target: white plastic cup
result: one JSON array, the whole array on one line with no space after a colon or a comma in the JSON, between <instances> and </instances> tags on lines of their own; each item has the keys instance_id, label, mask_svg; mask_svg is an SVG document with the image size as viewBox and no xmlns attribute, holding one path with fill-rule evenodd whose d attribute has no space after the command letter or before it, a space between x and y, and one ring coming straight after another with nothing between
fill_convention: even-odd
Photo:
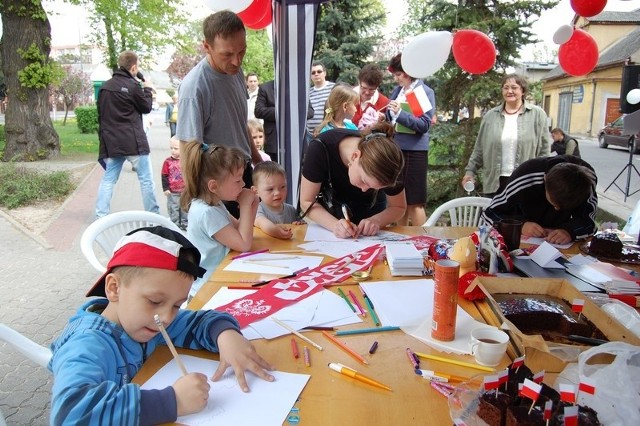
<instances>
[{"instance_id":1,"label":"white plastic cup","mask_svg":"<svg viewBox=\"0 0 640 426\"><path fill-rule=\"evenodd\" d=\"M477 363L484 366L495 366L499 364L505 355L509 337L506 333L497 328L482 327L472 330L470 336L471 338L469 343L471 352L474 356Z\"/></svg>"},{"instance_id":2,"label":"white plastic cup","mask_svg":"<svg viewBox=\"0 0 640 426\"><path fill-rule=\"evenodd\" d=\"M463 187L466 192L469 193L473 192L475 188L475 185L473 181L468 181L464 183Z\"/></svg>"}]
</instances>

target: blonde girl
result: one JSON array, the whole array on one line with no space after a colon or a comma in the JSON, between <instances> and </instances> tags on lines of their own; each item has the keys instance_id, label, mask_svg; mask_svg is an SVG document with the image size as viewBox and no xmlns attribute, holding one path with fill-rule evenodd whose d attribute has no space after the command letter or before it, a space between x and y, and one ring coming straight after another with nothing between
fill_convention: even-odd
<instances>
[{"instance_id":1,"label":"blonde girl","mask_svg":"<svg viewBox=\"0 0 640 426\"><path fill-rule=\"evenodd\" d=\"M191 297L195 294L231 249L238 251L246 251L250 249L253 237L253 226L259 202L258 196L250 189L244 188L243 174L246 164L244 155L240 150L219 145L210 146L196 141L183 143L182 148L183 173L185 185L181 198L181 206L188 214L189 223L187 229L187 237L199 250L202 256L200 266L207 270L205 275L194 282L190 293ZM228 211L222 201L237 201L239 205L240 219L235 219Z\"/></svg>"},{"instance_id":2,"label":"blonde girl","mask_svg":"<svg viewBox=\"0 0 640 426\"><path fill-rule=\"evenodd\" d=\"M352 87L342 84L337 84L331 91L325 105L325 115L323 120L314 131L314 137L323 132L329 130L336 128L344 128L358 130L351 120L356 112L359 95L354 91Z\"/></svg>"}]
</instances>

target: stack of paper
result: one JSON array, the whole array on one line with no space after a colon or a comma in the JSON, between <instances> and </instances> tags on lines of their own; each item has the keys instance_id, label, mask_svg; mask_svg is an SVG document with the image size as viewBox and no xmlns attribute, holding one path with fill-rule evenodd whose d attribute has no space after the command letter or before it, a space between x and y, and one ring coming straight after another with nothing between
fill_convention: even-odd
<instances>
[{"instance_id":1,"label":"stack of paper","mask_svg":"<svg viewBox=\"0 0 640 426\"><path fill-rule=\"evenodd\" d=\"M412 242L394 242L385 244L386 254L387 260L392 276L422 276L424 273L423 257Z\"/></svg>"}]
</instances>

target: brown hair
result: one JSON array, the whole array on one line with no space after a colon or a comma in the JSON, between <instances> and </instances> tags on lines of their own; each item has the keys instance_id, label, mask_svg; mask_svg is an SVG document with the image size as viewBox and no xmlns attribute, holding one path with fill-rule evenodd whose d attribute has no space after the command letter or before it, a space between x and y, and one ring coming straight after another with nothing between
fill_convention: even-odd
<instances>
[{"instance_id":1,"label":"brown hair","mask_svg":"<svg viewBox=\"0 0 640 426\"><path fill-rule=\"evenodd\" d=\"M523 94L523 101L528 91L528 87L529 85L527 79L519 74L512 73L504 76L501 83L501 88L509 79L513 79L517 85L521 87Z\"/></svg>"},{"instance_id":2,"label":"brown hair","mask_svg":"<svg viewBox=\"0 0 640 426\"><path fill-rule=\"evenodd\" d=\"M206 17L203 22L203 32L205 40L211 45L215 42L215 38L218 37L225 39L234 34L240 31L246 32L243 22L237 14L228 10L222 10Z\"/></svg>"},{"instance_id":3,"label":"brown hair","mask_svg":"<svg viewBox=\"0 0 640 426\"><path fill-rule=\"evenodd\" d=\"M563 130L561 128L557 127L553 129L552 129L550 133L554 133L561 134L563 136L565 136L565 134Z\"/></svg>"},{"instance_id":4,"label":"brown hair","mask_svg":"<svg viewBox=\"0 0 640 426\"><path fill-rule=\"evenodd\" d=\"M394 56L391 59L389 63L388 70L392 73L398 72L402 72L406 74L412 79L414 79L414 77L407 74L404 70L402 66L401 59L402 55L403 54L399 53Z\"/></svg>"},{"instance_id":5,"label":"brown hair","mask_svg":"<svg viewBox=\"0 0 640 426\"><path fill-rule=\"evenodd\" d=\"M210 180L221 181L234 171L246 166L244 155L240 150L219 145L211 145L203 144L198 141L182 142L181 149L181 167L185 186L180 199L182 209L188 211L192 199L198 198L208 203L212 203L217 201L216 197L209 191L208 184Z\"/></svg>"},{"instance_id":6,"label":"brown hair","mask_svg":"<svg viewBox=\"0 0 640 426\"><path fill-rule=\"evenodd\" d=\"M252 176L253 184L257 186L261 178L264 178L276 175L280 175L286 178L286 171L281 165L276 162L272 161L264 161L259 163L254 167Z\"/></svg>"},{"instance_id":7,"label":"brown hair","mask_svg":"<svg viewBox=\"0 0 640 426\"><path fill-rule=\"evenodd\" d=\"M383 78L383 74L380 68L375 64L367 64L363 66L358 75L358 80L367 84L373 87L378 87L382 84Z\"/></svg>"},{"instance_id":8,"label":"brown hair","mask_svg":"<svg viewBox=\"0 0 640 426\"><path fill-rule=\"evenodd\" d=\"M357 148L361 152L360 163L363 171L368 175L376 179L382 186L387 187L395 186L398 182L398 178L404 165L404 160L402 152L398 145L394 142L392 138L394 130L392 125L387 122L380 122L363 132Z\"/></svg>"},{"instance_id":9,"label":"brown hair","mask_svg":"<svg viewBox=\"0 0 640 426\"><path fill-rule=\"evenodd\" d=\"M334 119L336 115L336 111L340 111L344 103L350 103L357 104L359 101L359 95L354 91L352 87L344 84L336 84L329 94L325 104L325 113L323 121L315 128L313 135L315 137L321 132L324 127Z\"/></svg>"},{"instance_id":10,"label":"brown hair","mask_svg":"<svg viewBox=\"0 0 640 426\"><path fill-rule=\"evenodd\" d=\"M118 62L118 66L119 66L127 70L130 70L132 66L138 64L138 57L136 53L132 51L124 51L119 55Z\"/></svg>"},{"instance_id":11,"label":"brown hair","mask_svg":"<svg viewBox=\"0 0 640 426\"><path fill-rule=\"evenodd\" d=\"M563 210L572 210L587 200L592 194L595 184L595 173L586 167L572 163L559 163L551 168L545 175L545 189L549 197L557 207Z\"/></svg>"}]
</instances>

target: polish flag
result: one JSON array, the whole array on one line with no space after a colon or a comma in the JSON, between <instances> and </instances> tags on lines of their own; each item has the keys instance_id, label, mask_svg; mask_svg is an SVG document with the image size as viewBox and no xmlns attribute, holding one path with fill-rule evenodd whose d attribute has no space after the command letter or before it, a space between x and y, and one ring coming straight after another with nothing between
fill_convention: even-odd
<instances>
[{"instance_id":1,"label":"polish flag","mask_svg":"<svg viewBox=\"0 0 640 426\"><path fill-rule=\"evenodd\" d=\"M532 401L536 401L540 393L542 386L528 379L525 379L523 385L521 392L522 396L526 397L532 400Z\"/></svg>"},{"instance_id":2,"label":"polish flag","mask_svg":"<svg viewBox=\"0 0 640 426\"><path fill-rule=\"evenodd\" d=\"M572 311L577 313L581 313L582 312L584 307L585 301L584 299L577 299L577 298L573 300L572 305Z\"/></svg>"},{"instance_id":3,"label":"polish flag","mask_svg":"<svg viewBox=\"0 0 640 426\"><path fill-rule=\"evenodd\" d=\"M584 392L592 395L596 395L595 394L596 389L594 381L589 378L585 377L581 378L578 389L579 392Z\"/></svg>"},{"instance_id":4,"label":"polish flag","mask_svg":"<svg viewBox=\"0 0 640 426\"><path fill-rule=\"evenodd\" d=\"M508 382L508 369L501 370L503 371L498 372L498 376L499 384L500 385L504 384Z\"/></svg>"},{"instance_id":5,"label":"polish flag","mask_svg":"<svg viewBox=\"0 0 640 426\"><path fill-rule=\"evenodd\" d=\"M511 365L512 370L513 369L516 369L525 364L524 363L525 356L524 355L520 357L514 359Z\"/></svg>"},{"instance_id":6,"label":"polish flag","mask_svg":"<svg viewBox=\"0 0 640 426\"><path fill-rule=\"evenodd\" d=\"M578 419L579 407L574 405L572 406L566 406L564 409L564 425L567 426L577 426L578 424Z\"/></svg>"},{"instance_id":7,"label":"polish flag","mask_svg":"<svg viewBox=\"0 0 640 426\"><path fill-rule=\"evenodd\" d=\"M575 386L570 384L561 383L559 386L561 401L572 403L575 403L576 399L576 395Z\"/></svg>"},{"instance_id":8,"label":"polish flag","mask_svg":"<svg viewBox=\"0 0 640 426\"><path fill-rule=\"evenodd\" d=\"M423 86L419 85L413 90L405 93L406 100L414 116L418 117L429 111L433 109L433 107L427 96L426 92Z\"/></svg>"},{"instance_id":9,"label":"polish flag","mask_svg":"<svg viewBox=\"0 0 640 426\"><path fill-rule=\"evenodd\" d=\"M545 402L545 405L543 415L543 420L550 420L552 415L552 409L553 401L551 400L549 400Z\"/></svg>"},{"instance_id":10,"label":"polish flag","mask_svg":"<svg viewBox=\"0 0 640 426\"><path fill-rule=\"evenodd\" d=\"M543 370L533 375L533 380L534 382L539 384L542 383L545 375L545 370Z\"/></svg>"},{"instance_id":11,"label":"polish flag","mask_svg":"<svg viewBox=\"0 0 640 426\"><path fill-rule=\"evenodd\" d=\"M498 375L486 375L488 376L484 376L483 383L485 391L486 390L496 389L498 388L500 384L499 377Z\"/></svg>"},{"instance_id":12,"label":"polish flag","mask_svg":"<svg viewBox=\"0 0 640 426\"><path fill-rule=\"evenodd\" d=\"M518 396L523 396L522 392L523 386L523 384L522 383L518 383Z\"/></svg>"}]
</instances>

